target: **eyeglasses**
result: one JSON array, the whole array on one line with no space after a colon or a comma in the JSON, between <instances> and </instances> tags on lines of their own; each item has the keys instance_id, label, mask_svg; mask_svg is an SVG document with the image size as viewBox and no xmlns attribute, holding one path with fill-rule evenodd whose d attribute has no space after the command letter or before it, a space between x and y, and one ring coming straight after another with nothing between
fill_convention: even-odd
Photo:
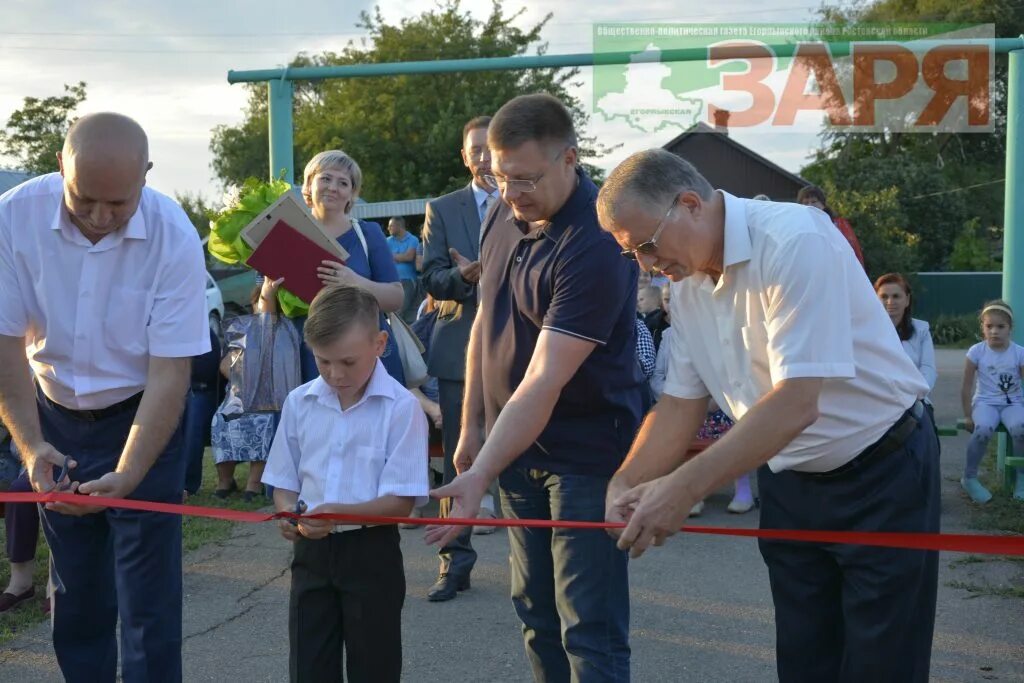
<instances>
[{"instance_id":1,"label":"eyeglasses","mask_svg":"<svg viewBox=\"0 0 1024 683\"><path fill-rule=\"evenodd\" d=\"M543 177L545 173L541 173L537 178L532 180L526 179L500 179L493 175L484 175L483 177L490 186L497 188L500 192L504 192L509 189L513 189L519 193L531 193L536 190L537 184Z\"/></svg>"},{"instance_id":2,"label":"eyeglasses","mask_svg":"<svg viewBox=\"0 0 1024 683\"><path fill-rule=\"evenodd\" d=\"M494 175L484 175L483 177L486 182L503 193L509 189L515 190L519 193L532 193L537 189L537 185L542 179L546 173L546 170L533 179L511 179L498 177ZM559 151L553 158L552 163L556 160L572 146L567 146Z\"/></svg>"},{"instance_id":3,"label":"eyeglasses","mask_svg":"<svg viewBox=\"0 0 1024 683\"><path fill-rule=\"evenodd\" d=\"M638 255L655 255L657 252L657 242L663 229L667 225L666 221L680 199L682 192L679 192L674 198L667 211L659 222L653 235L650 240L643 242L633 249L625 249L620 252L622 256L631 260L637 260Z\"/></svg>"}]
</instances>

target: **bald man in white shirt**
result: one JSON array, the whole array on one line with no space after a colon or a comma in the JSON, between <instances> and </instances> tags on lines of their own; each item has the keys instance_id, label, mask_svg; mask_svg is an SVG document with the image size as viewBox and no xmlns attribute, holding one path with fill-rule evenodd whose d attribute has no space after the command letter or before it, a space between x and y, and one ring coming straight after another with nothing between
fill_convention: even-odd
<instances>
[{"instance_id":1,"label":"bald man in white shirt","mask_svg":"<svg viewBox=\"0 0 1024 683\"><path fill-rule=\"evenodd\" d=\"M71 127L59 156L60 172L34 178L0 197L0 387L0 415L11 430L35 491L70 491L82 494L83 504L48 503L43 511L43 527L51 552L53 645L66 681L114 681L117 674L116 622L120 616L123 681L181 681L181 518L176 516L86 505L90 495L180 503L185 469L179 423L189 382L190 358L211 349L205 305L205 264L198 235L180 207L169 198L144 186L150 164L146 134L136 122L120 114L100 113L82 117Z\"/></svg>"},{"instance_id":2,"label":"bald man in white shirt","mask_svg":"<svg viewBox=\"0 0 1024 683\"><path fill-rule=\"evenodd\" d=\"M637 259L644 269L664 272L672 281L671 317L686 323L674 328L665 393L642 427L628 457L609 485L606 514L610 521L629 521L618 542L637 556L679 530L693 504L738 475L758 467L762 528L862 531L937 532L939 528L938 446L929 415L921 403L929 388L901 348L900 341L847 242L822 212L793 204L750 201L715 190L688 162L662 149L633 154L612 172L599 194L598 211L602 226L613 234L628 257ZM778 674L781 681L924 681L928 679L937 585L937 552L761 540L775 604ZM729 433L697 457L683 463L687 449L703 420L710 395L737 423Z\"/></svg>"}]
</instances>

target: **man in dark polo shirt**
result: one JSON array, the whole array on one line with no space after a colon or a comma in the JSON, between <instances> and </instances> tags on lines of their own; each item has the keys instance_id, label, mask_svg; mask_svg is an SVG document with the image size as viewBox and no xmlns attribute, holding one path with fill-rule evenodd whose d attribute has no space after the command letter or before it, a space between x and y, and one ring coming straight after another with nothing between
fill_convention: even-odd
<instances>
[{"instance_id":1,"label":"man in dark polo shirt","mask_svg":"<svg viewBox=\"0 0 1024 683\"><path fill-rule=\"evenodd\" d=\"M603 521L603 501L610 476L622 461L642 416L642 379L635 357L635 319L636 266L622 258L614 241L600 229L595 213L596 187L579 167L575 133L568 110L550 95L526 95L507 102L493 118L488 133L494 184L505 200L485 219L481 255L480 303L469 343L462 429L454 464L461 475L432 495L453 498L452 517L475 517L488 484L498 476L504 517L580 521ZM512 600L522 624L527 653L537 681L628 681L629 675L627 560L606 534L586 530L510 528ZM457 526L428 528L427 542L447 542L459 532ZM481 425L488 436L481 444Z\"/></svg>"}]
</instances>

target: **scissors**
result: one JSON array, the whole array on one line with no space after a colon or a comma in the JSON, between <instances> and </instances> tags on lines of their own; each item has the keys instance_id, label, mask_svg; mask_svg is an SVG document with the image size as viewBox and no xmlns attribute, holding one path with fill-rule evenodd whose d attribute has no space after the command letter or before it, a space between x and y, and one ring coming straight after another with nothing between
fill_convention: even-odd
<instances>
[{"instance_id":1,"label":"scissors","mask_svg":"<svg viewBox=\"0 0 1024 683\"><path fill-rule=\"evenodd\" d=\"M293 510L294 514L300 515L304 514L307 510L307 506L304 501L298 500ZM288 521L293 526L298 526L298 520L294 518L289 518Z\"/></svg>"},{"instance_id":2,"label":"scissors","mask_svg":"<svg viewBox=\"0 0 1024 683\"><path fill-rule=\"evenodd\" d=\"M50 488L48 492L53 492L67 487L61 487L65 480L69 480L69 467L70 457L65 454L63 464L58 475L55 479L53 487Z\"/></svg>"}]
</instances>

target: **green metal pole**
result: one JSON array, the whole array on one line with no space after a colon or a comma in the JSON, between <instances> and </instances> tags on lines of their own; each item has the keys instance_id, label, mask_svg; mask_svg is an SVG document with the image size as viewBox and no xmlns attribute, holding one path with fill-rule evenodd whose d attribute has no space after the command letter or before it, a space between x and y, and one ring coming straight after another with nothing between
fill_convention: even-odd
<instances>
[{"instance_id":1,"label":"green metal pole","mask_svg":"<svg viewBox=\"0 0 1024 683\"><path fill-rule=\"evenodd\" d=\"M1024 311L1024 147L1024 67L1024 50L1015 50L1008 54L1009 67L1008 76L1004 220L1004 235L1002 297L1014 308ZM1024 325L1015 325L1013 332L1014 341L1024 344Z\"/></svg>"},{"instance_id":2,"label":"green metal pole","mask_svg":"<svg viewBox=\"0 0 1024 683\"><path fill-rule=\"evenodd\" d=\"M1015 50L1008 53L1007 121L1005 177L1002 296L1019 314L1024 308L1024 148L1024 50ZM997 475L1002 481L1004 489L1008 494L1012 489L1015 461L1008 461L1015 455L1012 451L1011 443L1006 434L1001 431L998 435L997 454ZM1012 329L1013 340L1019 344L1024 343L1024 325L1018 322Z\"/></svg>"},{"instance_id":3,"label":"green metal pole","mask_svg":"<svg viewBox=\"0 0 1024 683\"><path fill-rule=\"evenodd\" d=\"M307 80L311 81L335 78L349 78L503 70L512 70L629 64L636 56L636 52L600 52L557 55L530 55L507 57L437 60L412 62L355 64L335 66L301 67L238 71L228 70L228 83L259 82L274 79ZM963 40L941 41L941 45L991 45L996 53L1024 49L1024 37L987 40ZM660 62L701 61L707 60L707 47L666 49L659 54ZM721 51L720 57L753 58L764 56L762 49L738 46ZM767 45L776 57L791 57L796 52L797 44ZM850 42L828 43L830 52L835 57L849 56L851 48ZM907 49L918 52L926 51L936 43L928 41L916 41L902 45Z\"/></svg>"},{"instance_id":4,"label":"green metal pole","mask_svg":"<svg viewBox=\"0 0 1024 683\"><path fill-rule=\"evenodd\" d=\"M293 118L292 114L293 100L293 81L280 77L268 81L269 153L269 175L271 180L283 176L286 181L294 184Z\"/></svg>"}]
</instances>

